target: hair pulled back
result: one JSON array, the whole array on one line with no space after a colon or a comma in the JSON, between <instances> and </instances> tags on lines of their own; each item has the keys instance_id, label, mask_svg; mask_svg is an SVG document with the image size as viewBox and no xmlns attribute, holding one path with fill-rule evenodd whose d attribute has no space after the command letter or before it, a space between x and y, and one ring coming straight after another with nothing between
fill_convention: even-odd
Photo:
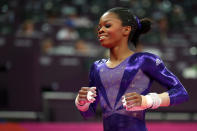
<instances>
[{"instance_id":1,"label":"hair pulled back","mask_svg":"<svg viewBox=\"0 0 197 131\"><path fill-rule=\"evenodd\" d=\"M127 8L120 7L116 7L111 9L110 9L106 12L110 12L115 13L122 22L122 25L125 26L131 26L131 31L129 37L129 41L133 43L134 45L135 46L136 46L139 40L140 35L148 32L151 28L151 20L147 18L140 19L139 20L137 16L133 15L133 13Z\"/></svg>"}]
</instances>

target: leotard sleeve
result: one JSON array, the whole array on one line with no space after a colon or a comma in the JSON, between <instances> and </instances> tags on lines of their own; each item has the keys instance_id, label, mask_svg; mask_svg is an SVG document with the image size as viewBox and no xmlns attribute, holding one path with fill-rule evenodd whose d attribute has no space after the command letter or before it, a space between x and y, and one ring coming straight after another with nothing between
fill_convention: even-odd
<instances>
[{"instance_id":1,"label":"leotard sleeve","mask_svg":"<svg viewBox=\"0 0 197 131\"><path fill-rule=\"evenodd\" d=\"M143 71L151 78L154 80L155 80L161 84L162 86L167 88L168 89L167 91L169 95L170 99L170 105L175 105L184 102L188 100L188 94L187 92L181 83L175 75L170 71L166 68L162 60L157 56L149 53L144 53L146 54L142 55L140 59L141 59L143 63L142 66Z\"/></svg>"}]
</instances>

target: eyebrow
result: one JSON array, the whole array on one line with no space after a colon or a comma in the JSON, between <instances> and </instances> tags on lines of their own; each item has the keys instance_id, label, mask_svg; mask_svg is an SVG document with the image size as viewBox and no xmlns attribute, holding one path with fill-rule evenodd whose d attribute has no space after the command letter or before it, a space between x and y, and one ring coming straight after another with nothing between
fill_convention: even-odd
<instances>
[{"instance_id":1,"label":"eyebrow","mask_svg":"<svg viewBox=\"0 0 197 131\"><path fill-rule=\"evenodd\" d=\"M104 22L112 21L112 19L107 19L109 20L105 20Z\"/></svg>"},{"instance_id":2,"label":"eyebrow","mask_svg":"<svg viewBox=\"0 0 197 131\"><path fill-rule=\"evenodd\" d=\"M113 20L109 19L104 21L102 22L104 23L106 23ZM100 24L99 22L98 26L102 25Z\"/></svg>"}]
</instances>

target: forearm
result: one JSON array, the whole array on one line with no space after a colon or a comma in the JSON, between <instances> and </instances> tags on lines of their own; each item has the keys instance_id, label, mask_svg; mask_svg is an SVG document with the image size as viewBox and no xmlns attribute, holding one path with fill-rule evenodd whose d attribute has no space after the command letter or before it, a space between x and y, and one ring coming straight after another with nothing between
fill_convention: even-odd
<instances>
[{"instance_id":1,"label":"forearm","mask_svg":"<svg viewBox=\"0 0 197 131\"><path fill-rule=\"evenodd\" d=\"M170 98L168 93L167 92L163 92L165 93L158 94L161 100L160 108L161 107L165 107L170 105Z\"/></svg>"},{"instance_id":2,"label":"forearm","mask_svg":"<svg viewBox=\"0 0 197 131\"><path fill-rule=\"evenodd\" d=\"M179 83L176 87L172 88L167 91L169 95L170 99L170 105L176 105L184 102L188 100L189 98L188 94L184 87L180 84Z\"/></svg>"},{"instance_id":3,"label":"forearm","mask_svg":"<svg viewBox=\"0 0 197 131\"><path fill-rule=\"evenodd\" d=\"M146 96L141 95L142 99L142 101L141 106L146 109L147 108L151 108L155 109L159 107L165 107L170 105L170 98L168 92L166 92L159 94L155 93L151 93L146 95Z\"/></svg>"},{"instance_id":4,"label":"forearm","mask_svg":"<svg viewBox=\"0 0 197 131\"><path fill-rule=\"evenodd\" d=\"M149 108L152 109L156 109L163 106L169 106L170 104L170 98L168 94L168 92L165 92L161 94L154 93L150 93L144 96L145 95L140 95L135 92L131 93L128 93L124 95L122 100L123 104L123 105L126 109L128 111L135 111L144 110Z\"/></svg>"}]
</instances>

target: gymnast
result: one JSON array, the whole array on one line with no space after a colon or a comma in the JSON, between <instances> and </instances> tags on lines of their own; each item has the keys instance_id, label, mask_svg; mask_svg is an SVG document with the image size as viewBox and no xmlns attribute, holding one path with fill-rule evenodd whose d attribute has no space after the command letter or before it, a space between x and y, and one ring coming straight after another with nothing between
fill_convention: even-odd
<instances>
[{"instance_id":1,"label":"gymnast","mask_svg":"<svg viewBox=\"0 0 197 131\"><path fill-rule=\"evenodd\" d=\"M166 68L162 60L154 54L143 52L136 52L130 49L128 45L131 43L137 46L140 35L148 32L151 28L151 22L148 18L140 19L132 13L129 9L121 7L115 7L107 11L101 16L98 27L98 38L102 46L110 50L110 54L108 59L102 59L94 62L90 70L89 79L89 87L82 87L79 91L74 103L85 119L95 114L97 104L100 102L102 110L103 123L104 131L147 131L145 120L145 115L146 109L156 109L160 107L166 107L182 103L188 100L188 96L187 92L176 76ZM151 85L154 80L155 80L168 90L160 94L152 92L149 92Z\"/></svg>"}]
</instances>

